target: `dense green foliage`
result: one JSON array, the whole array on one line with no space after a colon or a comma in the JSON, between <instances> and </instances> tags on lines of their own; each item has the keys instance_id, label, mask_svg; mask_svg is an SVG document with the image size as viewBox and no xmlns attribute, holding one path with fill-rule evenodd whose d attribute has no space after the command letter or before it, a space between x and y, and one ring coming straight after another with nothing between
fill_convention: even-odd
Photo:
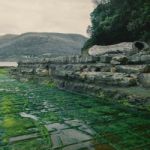
<instances>
[{"instance_id":1,"label":"dense green foliage","mask_svg":"<svg viewBox=\"0 0 150 150\"><path fill-rule=\"evenodd\" d=\"M113 44L126 41L131 41L140 40L149 41L150 37L150 1L148 0L110 0L109 2L105 3L100 3L96 8L91 14L92 25L91 30L91 37L86 43L83 49L86 49L91 46L97 44L97 45L101 44L102 45Z\"/></svg>"}]
</instances>

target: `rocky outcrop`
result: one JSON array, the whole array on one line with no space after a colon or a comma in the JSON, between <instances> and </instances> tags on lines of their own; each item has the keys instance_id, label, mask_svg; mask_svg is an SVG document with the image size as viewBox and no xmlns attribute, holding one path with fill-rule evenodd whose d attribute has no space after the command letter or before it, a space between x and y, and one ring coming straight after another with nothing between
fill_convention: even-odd
<instances>
[{"instance_id":1,"label":"rocky outcrop","mask_svg":"<svg viewBox=\"0 0 150 150\"><path fill-rule=\"evenodd\" d=\"M134 42L126 42L113 45L103 46L96 45L90 48L88 52L90 54L88 55L94 56L98 56L106 54L124 54L128 55L137 53L141 51L149 48L148 44L144 42L138 41Z\"/></svg>"},{"instance_id":2,"label":"rocky outcrop","mask_svg":"<svg viewBox=\"0 0 150 150\"><path fill-rule=\"evenodd\" d=\"M39 81L47 80L48 81L53 81L57 87L71 91L75 91L83 93L87 93L88 95L92 95L100 97L106 96L113 100L127 104L130 106L135 106L139 108L149 108L150 104L150 93L148 92L150 89L150 52L147 48L139 47L137 51L133 48L133 43L126 44L130 47L125 53L124 48L122 48L122 51L118 52L118 47L112 46L115 53L107 53L111 51L110 50L103 52L98 56L74 56L51 58L47 59L22 61L18 63L18 67L10 73L15 77L24 81L31 79L35 79ZM135 53L129 53L133 51ZM147 46L144 42L143 44ZM134 43L137 47L136 43Z\"/></svg>"}]
</instances>

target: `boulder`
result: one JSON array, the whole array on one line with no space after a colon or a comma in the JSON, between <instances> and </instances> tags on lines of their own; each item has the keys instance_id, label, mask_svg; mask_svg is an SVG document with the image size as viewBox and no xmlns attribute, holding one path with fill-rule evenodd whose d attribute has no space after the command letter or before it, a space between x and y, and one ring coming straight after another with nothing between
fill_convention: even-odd
<instances>
[{"instance_id":1,"label":"boulder","mask_svg":"<svg viewBox=\"0 0 150 150\"><path fill-rule=\"evenodd\" d=\"M106 54L129 54L127 55L135 54L139 52L149 48L149 45L147 43L139 41L135 41L137 42L125 42L117 44L104 46L96 45L95 45L88 50L88 54L91 56L100 56Z\"/></svg>"}]
</instances>

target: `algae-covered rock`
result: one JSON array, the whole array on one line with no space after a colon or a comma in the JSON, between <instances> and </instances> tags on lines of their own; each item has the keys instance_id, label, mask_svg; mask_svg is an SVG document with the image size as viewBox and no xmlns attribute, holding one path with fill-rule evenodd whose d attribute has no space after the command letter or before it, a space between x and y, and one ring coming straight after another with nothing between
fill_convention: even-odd
<instances>
[{"instance_id":1,"label":"algae-covered rock","mask_svg":"<svg viewBox=\"0 0 150 150\"><path fill-rule=\"evenodd\" d=\"M38 80L39 82L44 80L49 81L55 82L57 87L74 91L91 94L92 92L94 96L102 97L103 94L98 94L106 88L108 88L107 96L109 97L111 92L112 93L110 89L116 89L118 95L126 95L126 93L123 89L121 93L119 90L124 88L128 91L130 91L130 88L140 88L145 89L144 88L148 89L150 86L150 81L149 77L150 71L150 53L148 44L138 41L135 42L126 42L113 45L105 46L93 46L89 51L90 56L83 56L83 55L52 57L48 58L24 61L20 62L17 68L12 71L13 76L17 76L22 79L20 80L31 79L33 78ZM137 92L136 91L132 92L127 92L129 96ZM139 93L143 93L140 89ZM112 97L116 95L111 95Z\"/></svg>"},{"instance_id":2,"label":"algae-covered rock","mask_svg":"<svg viewBox=\"0 0 150 150\"><path fill-rule=\"evenodd\" d=\"M48 76L49 75L49 71L47 69L43 68L37 68L36 70L36 74L40 76Z\"/></svg>"},{"instance_id":3,"label":"algae-covered rock","mask_svg":"<svg viewBox=\"0 0 150 150\"><path fill-rule=\"evenodd\" d=\"M105 85L116 86L133 86L137 85L136 78L135 76L129 76L126 74L122 73L118 73L104 72L82 72L84 73L80 74L79 79L86 79L87 83L89 82L90 84L91 82L97 85L98 83L98 85L102 85L107 86Z\"/></svg>"}]
</instances>

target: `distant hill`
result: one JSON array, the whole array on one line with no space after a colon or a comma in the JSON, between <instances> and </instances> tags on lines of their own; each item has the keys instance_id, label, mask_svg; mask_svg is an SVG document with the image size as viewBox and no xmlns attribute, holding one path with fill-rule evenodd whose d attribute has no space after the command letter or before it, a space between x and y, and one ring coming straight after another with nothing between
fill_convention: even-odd
<instances>
[{"instance_id":1,"label":"distant hill","mask_svg":"<svg viewBox=\"0 0 150 150\"><path fill-rule=\"evenodd\" d=\"M20 35L15 35L7 34L9 35L0 36L0 60L18 60L23 58L32 56L34 57L44 55L50 55L54 56L63 55L67 55L80 54L82 48L87 38L81 35L77 34L72 34L52 33L25 33Z\"/></svg>"}]
</instances>

